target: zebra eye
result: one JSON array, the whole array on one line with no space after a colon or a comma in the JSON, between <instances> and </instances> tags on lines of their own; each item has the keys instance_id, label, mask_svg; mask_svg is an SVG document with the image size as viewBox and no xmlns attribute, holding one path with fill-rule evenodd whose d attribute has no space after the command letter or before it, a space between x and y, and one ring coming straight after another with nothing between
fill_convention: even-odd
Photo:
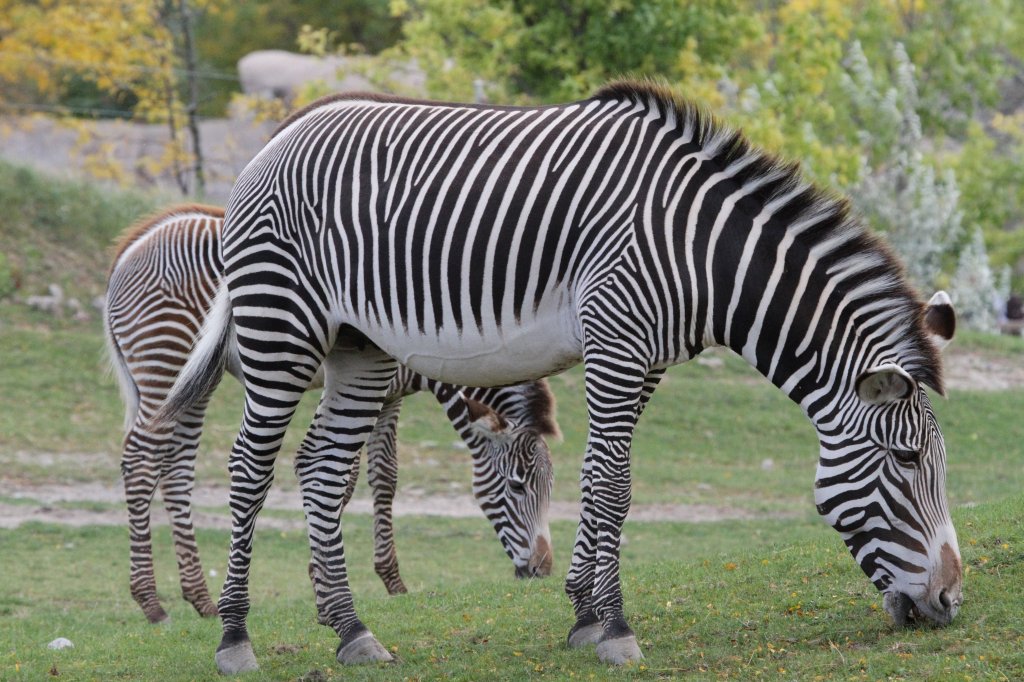
<instances>
[{"instance_id":1,"label":"zebra eye","mask_svg":"<svg viewBox=\"0 0 1024 682\"><path fill-rule=\"evenodd\" d=\"M510 490L518 494L523 493L525 488L523 481L515 479L509 479L508 484Z\"/></svg>"},{"instance_id":2,"label":"zebra eye","mask_svg":"<svg viewBox=\"0 0 1024 682\"><path fill-rule=\"evenodd\" d=\"M912 450L890 449L890 451L897 460L903 463L915 463L919 461L920 457L920 452L917 450Z\"/></svg>"}]
</instances>

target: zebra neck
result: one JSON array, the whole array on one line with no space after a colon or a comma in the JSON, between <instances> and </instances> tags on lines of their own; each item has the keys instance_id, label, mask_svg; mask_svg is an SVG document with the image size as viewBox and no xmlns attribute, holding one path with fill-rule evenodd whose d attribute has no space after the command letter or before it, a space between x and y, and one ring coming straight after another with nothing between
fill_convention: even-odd
<instances>
[{"instance_id":1,"label":"zebra neck","mask_svg":"<svg viewBox=\"0 0 1024 682\"><path fill-rule=\"evenodd\" d=\"M920 306L902 281L890 255L861 227L851 222L837 201L814 195L807 200L808 186L794 183L788 191L763 196L750 190L760 179L729 183L728 178L703 193L703 205L696 209L688 206L686 222L676 215L674 224L687 226L676 233L677 260L685 258L687 277L681 277L681 297L688 312L686 342L697 350L710 345L728 346L802 407L813 422L834 412L837 395L850 396L858 373L883 362L897 362L910 371L929 364L922 344L919 321ZM727 174L720 170L707 173L706 185ZM696 212L713 216L703 221L689 218Z\"/></svg>"}]
</instances>

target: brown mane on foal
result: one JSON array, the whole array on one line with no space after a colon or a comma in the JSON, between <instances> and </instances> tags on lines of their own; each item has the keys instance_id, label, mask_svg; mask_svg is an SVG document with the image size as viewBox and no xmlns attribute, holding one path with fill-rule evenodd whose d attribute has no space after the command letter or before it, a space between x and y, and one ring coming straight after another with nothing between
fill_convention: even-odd
<instances>
[{"instance_id":1,"label":"brown mane on foal","mask_svg":"<svg viewBox=\"0 0 1024 682\"><path fill-rule=\"evenodd\" d=\"M182 204L159 210L138 220L122 232L113 242L111 264L108 270L108 280L115 265L125 250L143 236L156 225L171 217L192 213L198 213L213 218L224 219L224 208L201 204Z\"/></svg>"},{"instance_id":2,"label":"brown mane on foal","mask_svg":"<svg viewBox=\"0 0 1024 682\"><path fill-rule=\"evenodd\" d=\"M555 418L556 408L556 402L547 380L545 379L527 384L521 387L526 397L526 404L537 433L546 437L561 438L562 435Z\"/></svg>"}]
</instances>

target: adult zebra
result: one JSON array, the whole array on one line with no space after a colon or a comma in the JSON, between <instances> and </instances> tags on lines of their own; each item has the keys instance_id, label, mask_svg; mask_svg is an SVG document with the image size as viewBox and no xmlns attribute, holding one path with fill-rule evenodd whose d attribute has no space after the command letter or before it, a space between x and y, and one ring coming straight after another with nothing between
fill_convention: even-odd
<instances>
[{"instance_id":1,"label":"adult zebra","mask_svg":"<svg viewBox=\"0 0 1024 682\"><path fill-rule=\"evenodd\" d=\"M196 454L209 395L202 396L172 425L153 430L147 422L184 366L221 277L220 234L224 210L207 206L175 206L138 222L121 234L110 271L104 317L110 363L116 372L126 404L125 436L121 468L125 486L131 541L131 594L152 623L168 618L158 599L152 560L150 524L152 496L159 485L171 523L183 597L204 617L218 614L208 592L192 524L191 495L194 484ZM399 571L392 526L392 503L397 485L397 426L403 397L419 391L432 391L468 447L473 461L473 491L514 565L518 578L550 575L552 558L547 514L554 473L544 436L558 436L553 396L544 380L500 388L458 387L431 380L402 367L392 380L381 416L367 443L367 470L374 503L374 566L390 595L407 591ZM242 381L237 362L228 357L227 370ZM356 476L351 476L342 507L353 492ZM210 380L218 381L225 368L218 367ZM322 386L322 372L310 387Z\"/></svg>"},{"instance_id":2,"label":"adult zebra","mask_svg":"<svg viewBox=\"0 0 1024 682\"><path fill-rule=\"evenodd\" d=\"M231 194L223 236L226 276L206 332L165 409L169 413L203 388L203 369L228 352L227 321L233 318L247 382L245 418L232 455L235 521L228 574L219 604L224 632L216 660L224 673L257 667L245 625L252 526L279 438L301 393L322 362L327 367L323 409L310 430L300 467L314 558L322 568L316 591L318 612L340 634L339 661L384 660L390 657L355 615L345 571L340 525L334 515L317 513L341 496L355 453L372 424L397 362L447 382L495 384L537 377L583 362L590 429L581 475L582 511L566 588L576 614L569 645L596 643L600 659L619 664L642 656L623 612L618 560L621 528L630 504L630 444L635 424L664 370L715 344L733 348L803 408L818 432L821 446L815 493L818 511L836 528L895 616L905 617L910 604L933 621L948 623L961 604L960 556L945 497L945 451L924 387L942 391L941 364L933 339L952 337L952 308L942 293L928 307L917 301L888 250L850 217L845 204L802 182L796 167L782 165L700 110L654 85L625 82L605 87L588 100L564 105L524 108L432 103L363 95L326 98L290 117L241 174ZM345 434L329 448L327 433Z\"/></svg>"}]
</instances>

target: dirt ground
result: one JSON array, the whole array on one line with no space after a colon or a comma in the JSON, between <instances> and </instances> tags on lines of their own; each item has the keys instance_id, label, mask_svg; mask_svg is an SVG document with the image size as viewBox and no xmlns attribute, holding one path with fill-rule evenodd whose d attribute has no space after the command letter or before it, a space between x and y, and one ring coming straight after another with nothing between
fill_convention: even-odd
<instances>
[{"instance_id":1,"label":"dirt ground","mask_svg":"<svg viewBox=\"0 0 1024 682\"><path fill-rule=\"evenodd\" d=\"M15 528L26 522L37 521L75 526L90 525L123 525L127 521L123 489L119 486L96 482L73 484L32 485L0 480L0 495L15 502L0 502L0 528ZM945 366L948 389L954 393L958 390L1004 390L1024 385L1024 364L995 354L958 352L954 349L947 355ZM764 514L741 508L712 505L633 504L629 519L641 521L707 522L724 520L764 518ZM429 515L449 517L472 517L482 514L471 495L427 495L411 490L399 490L395 502L394 515ZM198 485L194 493L195 524L201 528L230 529L230 515L225 512L229 492L226 486ZM270 509L301 511L301 500L297 491L273 488L265 506ZM262 515L259 527L283 530L303 529L305 524L299 516L287 519ZM574 520L578 518L578 502L552 502L551 520ZM372 514L371 502L362 491L350 504L345 513ZM153 519L155 524L166 524L167 517L157 499ZM50 457L56 459L65 456L32 453L33 460Z\"/></svg>"},{"instance_id":2,"label":"dirt ground","mask_svg":"<svg viewBox=\"0 0 1024 682\"><path fill-rule=\"evenodd\" d=\"M4 494L19 499L18 503L0 503L0 528L15 528L26 522L36 521L74 526L95 525L125 525L127 521L123 488L96 483L74 485L54 484L39 486L26 486ZM396 516L411 515L465 518L481 516L482 512L471 495L423 495L401 490L396 496L394 510ZM633 505L629 518L639 521L669 521L702 522L735 519L763 518L763 514L757 514L749 510L709 505ZM194 522L197 527L229 530L231 522L230 515L224 510L212 508L227 508L228 487L198 485L194 493ZM271 489L265 508L278 510L301 511L301 500L298 491ZM300 530L306 527L301 517L286 519L263 514L259 520L260 527L278 530ZM576 520L579 516L578 503L553 502L550 511L551 520ZM372 505L369 499L355 498L346 509L345 514L372 514ZM154 500L154 524L165 525L167 520L159 500ZM66 505L96 504L117 505L117 509L95 508L74 508Z\"/></svg>"}]
</instances>

